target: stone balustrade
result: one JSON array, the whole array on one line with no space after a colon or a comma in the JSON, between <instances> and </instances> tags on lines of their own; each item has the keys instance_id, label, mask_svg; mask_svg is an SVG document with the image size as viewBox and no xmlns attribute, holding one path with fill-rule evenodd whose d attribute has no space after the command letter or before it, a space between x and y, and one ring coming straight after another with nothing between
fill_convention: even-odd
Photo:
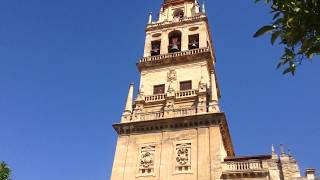
<instances>
[{"instance_id":1,"label":"stone balustrade","mask_svg":"<svg viewBox=\"0 0 320 180\"><path fill-rule=\"evenodd\" d=\"M185 91L180 91L175 93L175 97L178 99L189 97L196 97L198 92L197 90L187 90ZM145 102L148 103L163 101L166 99L166 94L159 94L155 95L145 96Z\"/></svg>"},{"instance_id":2,"label":"stone balustrade","mask_svg":"<svg viewBox=\"0 0 320 180\"><path fill-rule=\"evenodd\" d=\"M187 90L185 91L180 91L175 94L176 96L176 98L180 98L191 97L197 96L197 90Z\"/></svg>"},{"instance_id":3,"label":"stone balustrade","mask_svg":"<svg viewBox=\"0 0 320 180\"><path fill-rule=\"evenodd\" d=\"M263 168L262 161L260 160L251 160L247 161L232 161L228 162L228 161L224 163L224 171L245 171L258 170L262 170Z\"/></svg>"},{"instance_id":4,"label":"stone balustrade","mask_svg":"<svg viewBox=\"0 0 320 180\"><path fill-rule=\"evenodd\" d=\"M164 55L151 56L140 59L140 63L149 62L165 59L170 58L182 56L184 56L196 54L207 52L210 52L210 49L207 47L203 48L195 49L184 51L174 53L162 54Z\"/></svg>"},{"instance_id":5,"label":"stone balustrade","mask_svg":"<svg viewBox=\"0 0 320 180\"><path fill-rule=\"evenodd\" d=\"M222 167L223 171L222 175L223 179L231 179L250 178L256 178L258 177L264 179L268 177L269 176L269 172L266 161L267 160L271 158L271 156L267 155L263 156L255 157L235 158L232 158L223 162Z\"/></svg>"},{"instance_id":6,"label":"stone balustrade","mask_svg":"<svg viewBox=\"0 0 320 180\"><path fill-rule=\"evenodd\" d=\"M165 94L158 94L156 95L146 96L145 98L145 102L154 102L161 101L165 100L166 96Z\"/></svg>"}]
</instances>

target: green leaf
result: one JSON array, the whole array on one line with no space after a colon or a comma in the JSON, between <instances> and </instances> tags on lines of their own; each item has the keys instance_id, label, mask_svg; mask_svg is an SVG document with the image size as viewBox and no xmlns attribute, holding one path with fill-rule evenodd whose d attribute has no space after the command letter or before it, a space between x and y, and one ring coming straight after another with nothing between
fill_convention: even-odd
<instances>
[{"instance_id":1,"label":"green leaf","mask_svg":"<svg viewBox=\"0 0 320 180\"><path fill-rule=\"evenodd\" d=\"M274 26L268 25L266 26L265 26L259 29L254 35L255 38L260 36L264 34L273 30L274 30Z\"/></svg>"},{"instance_id":2,"label":"green leaf","mask_svg":"<svg viewBox=\"0 0 320 180\"><path fill-rule=\"evenodd\" d=\"M273 20L274 20L280 16L281 12L277 12L277 14L276 12L273 18Z\"/></svg>"},{"instance_id":3,"label":"green leaf","mask_svg":"<svg viewBox=\"0 0 320 180\"><path fill-rule=\"evenodd\" d=\"M290 67L286 69L283 71L283 73L284 75L290 73L292 71Z\"/></svg>"},{"instance_id":4,"label":"green leaf","mask_svg":"<svg viewBox=\"0 0 320 180\"><path fill-rule=\"evenodd\" d=\"M285 69L283 73L284 75L290 73L293 75L295 75L295 73L296 67L294 66L290 66L289 68Z\"/></svg>"},{"instance_id":5,"label":"green leaf","mask_svg":"<svg viewBox=\"0 0 320 180\"><path fill-rule=\"evenodd\" d=\"M276 68L277 69L278 69L284 64L282 62L278 63L278 64Z\"/></svg>"},{"instance_id":6,"label":"green leaf","mask_svg":"<svg viewBox=\"0 0 320 180\"><path fill-rule=\"evenodd\" d=\"M281 34L281 31L277 31L273 33L271 39L271 44L274 45L274 44L277 39Z\"/></svg>"},{"instance_id":7,"label":"green leaf","mask_svg":"<svg viewBox=\"0 0 320 180\"><path fill-rule=\"evenodd\" d=\"M311 41L309 40L304 40L302 44L300 49L300 53L305 53L309 48L310 50Z\"/></svg>"}]
</instances>

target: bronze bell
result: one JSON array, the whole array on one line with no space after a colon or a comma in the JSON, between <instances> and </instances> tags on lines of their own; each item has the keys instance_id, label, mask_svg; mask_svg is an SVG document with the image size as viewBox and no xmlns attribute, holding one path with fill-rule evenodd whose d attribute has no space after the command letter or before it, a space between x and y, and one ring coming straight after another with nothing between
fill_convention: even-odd
<instances>
[{"instance_id":1,"label":"bronze bell","mask_svg":"<svg viewBox=\"0 0 320 180\"><path fill-rule=\"evenodd\" d=\"M158 53L159 52L159 48L155 48L151 50L155 53Z\"/></svg>"},{"instance_id":2,"label":"bronze bell","mask_svg":"<svg viewBox=\"0 0 320 180\"><path fill-rule=\"evenodd\" d=\"M177 44L173 44L171 48L172 53L173 52L175 52L179 51L179 48Z\"/></svg>"},{"instance_id":3,"label":"bronze bell","mask_svg":"<svg viewBox=\"0 0 320 180\"><path fill-rule=\"evenodd\" d=\"M197 48L198 46L198 42L197 41L193 41L191 45L192 48Z\"/></svg>"},{"instance_id":4,"label":"bronze bell","mask_svg":"<svg viewBox=\"0 0 320 180\"><path fill-rule=\"evenodd\" d=\"M161 54L160 53L160 49L158 48L154 48L153 50L152 48L151 55L154 56Z\"/></svg>"}]
</instances>

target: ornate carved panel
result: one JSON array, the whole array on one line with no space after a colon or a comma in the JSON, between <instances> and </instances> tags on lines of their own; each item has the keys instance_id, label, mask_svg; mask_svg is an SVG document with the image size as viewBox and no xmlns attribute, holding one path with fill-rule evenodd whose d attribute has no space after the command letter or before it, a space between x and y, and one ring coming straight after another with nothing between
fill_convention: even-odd
<instances>
[{"instance_id":1,"label":"ornate carved panel","mask_svg":"<svg viewBox=\"0 0 320 180\"><path fill-rule=\"evenodd\" d=\"M191 171L191 143L187 143L183 142L185 143L177 143L176 146L176 154L175 163L176 161L175 171L178 173L183 173Z\"/></svg>"},{"instance_id":2,"label":"ornate carved panel","mask_svg":"<svg viewBox=\"0 0 320 180\"><path fill-rule=\"evenodd\" d=\"M145 176L154 175L155 153L155 146L153 145L147 145L149 146L144 146L140 148L140 154L138 163L139 174L137 175L141 176Z\"/></svg>"},{"instance_id":3,"label":"ornate carved panel","mask_svg":"<svg viewBox=\"0 0 320 180\"><path fill-rule=\"evenodd\" d=\"M168 82L172 82L177 80L177 73L175 69L173 69L169 70L169 72L167 74L167 80Z\"/></svg>"}]
</instances>

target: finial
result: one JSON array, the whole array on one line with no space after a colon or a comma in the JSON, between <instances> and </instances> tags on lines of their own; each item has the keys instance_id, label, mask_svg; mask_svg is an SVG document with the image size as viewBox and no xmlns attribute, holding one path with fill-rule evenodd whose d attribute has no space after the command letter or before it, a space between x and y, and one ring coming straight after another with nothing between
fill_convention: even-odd
<instances>
[{"instance_id":1,"label":"finial","mask_svg":"<svg viewBox=\"0 0 320 180\"><path fill-rule=\"evenodd\" d=\"M127 113L131 113L132 111L133 99L134 87L134 83L132 83L134 82L130 83L128 94L126 103L125 112Z\"/></svg>"},{"instance_id":2,"label":"finial","mask_svg":"<svg viewBox=\"0 0 320 180\"><path fill-rule=\"evenodd\" d=\"M205 5L205 1L203 1L202 6L202 13L206 13Z\"/></svg>"},{"instance_id":3,"label":"finial","mask_svg":"<svg viewBox=\"0 0 320 180\"><path fill-rule=\"evenodd\" d=\"M289 157L292 157L292 153L290 149L288 149L288 153Z\"/></svg>"},{"instance_id":4,"label":"finial","mask_svg":"<svg viewBox=\"0 0 320 180\"><path fill-rule=\"evenodd\" d=\"M273 143L271 148L272 152L272 159L278 159L278 155L276 154L274 145Z\"/></svg>"},{"instance_id":5,"label":"finial","mask_svg":"<svg viewBox=\"0 0 320 180\"><path fill-rule=\"evenodd\" d=\"M284 146L285 145L281 144L280 143L281 155L284 155L285 153Z\"/></svg>"},{"instance_id":6,"label":"finial","mask_svg":"<svg viewBox=\"0 0 320 180\"><path fill-rule=\"evenodd\" d=\"M272 155L275 155L275 148L273 143L271 148L272 150Z\"/></svg>"},{"instance_id":7,"label":"finial","mask_svg":"<svg viewBox=\"0 0 320 180\"><path fill-rule=\"evenodd\" d=\"M152 22L152 13L153 12L149 11L149 15L148 24L151 24Z\"/></svg>"},{"instance_id":8,"label":"finial","mask_svg":"<svg viewBox=\"0 0 320 180\"><path fill-rule=\"evenodd\" d=\"M142 84L139 89L139 93L144 93L144 86Z\"/></svg>"}]
</instances>

